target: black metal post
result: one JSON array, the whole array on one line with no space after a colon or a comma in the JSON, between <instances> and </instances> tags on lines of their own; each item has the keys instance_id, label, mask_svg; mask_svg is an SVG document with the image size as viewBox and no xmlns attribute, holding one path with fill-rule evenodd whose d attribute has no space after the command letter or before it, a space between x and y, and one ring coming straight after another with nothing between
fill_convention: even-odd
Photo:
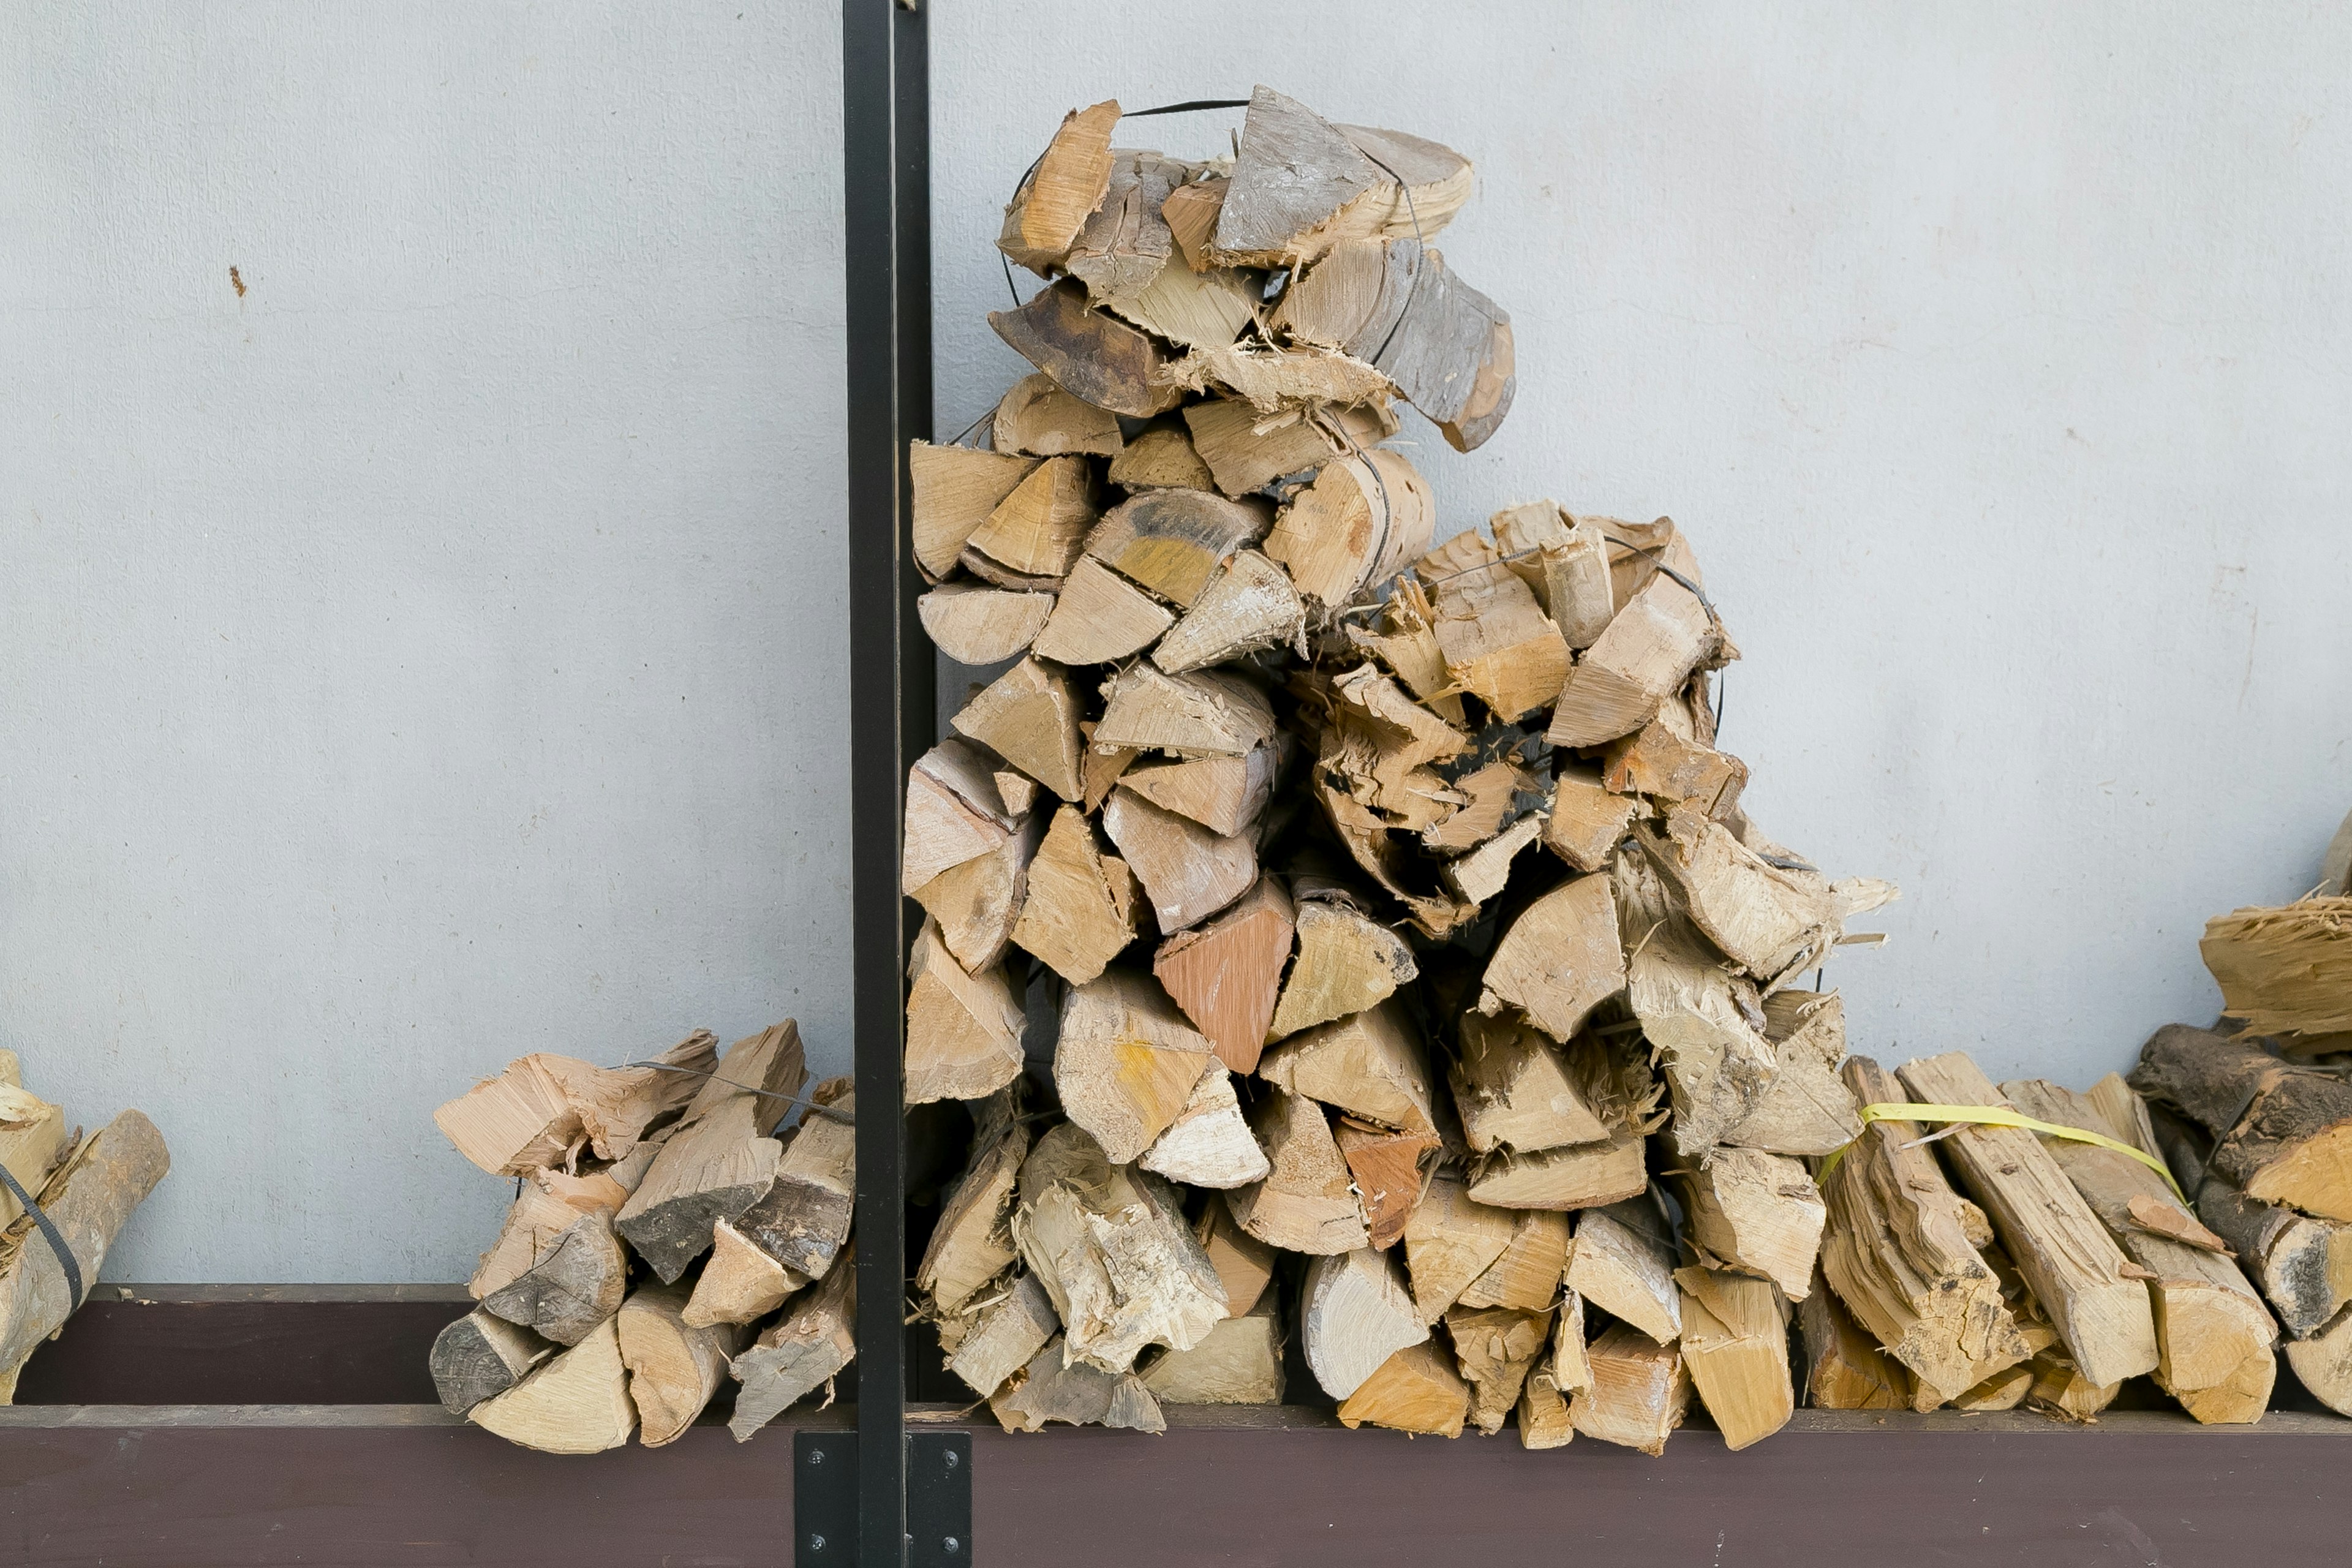
<instances>
[{"instance_id":1,"label":"black metal post","mask_svg":"<svg viewBox=\"0 0 2352 1568\"><path fill-rule=\"evenodd\" d=\"M928 66L921 0L843 0L845 266L855 1063L857 1089L857 1562L860 1568L901 1568L906 1562L905 1347L905 1131L902 1075L903 967L910 935L908 903L898 892L901 785L908 767L934 741L936 665L914 608L923 585L911 555L907 445L931 433Z\"/></svg>"}]
</instances>

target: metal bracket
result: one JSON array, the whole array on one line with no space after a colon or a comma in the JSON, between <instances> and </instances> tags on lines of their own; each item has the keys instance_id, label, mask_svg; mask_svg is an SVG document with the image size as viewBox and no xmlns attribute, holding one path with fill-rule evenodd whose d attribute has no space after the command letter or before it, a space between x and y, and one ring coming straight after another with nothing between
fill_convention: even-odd
<instances>
[{"instance_id":1,"label":"metal bracket","mask_svg":"<svg viewBox=\"0 0 2352 1568\"><path fill-rule=\"evenodd\" d=\"M971 1518L971 1445L968 1431L915 1432L905 1435L906 1523L902 1551L908 1568L964 1568L973 1561ZM861 1546L858 1472L858 1434L852 1430L803 1430L794 1434L793 1515L795 1568L845 1568L858 1560Z\"/></svg>"}]
</instances>

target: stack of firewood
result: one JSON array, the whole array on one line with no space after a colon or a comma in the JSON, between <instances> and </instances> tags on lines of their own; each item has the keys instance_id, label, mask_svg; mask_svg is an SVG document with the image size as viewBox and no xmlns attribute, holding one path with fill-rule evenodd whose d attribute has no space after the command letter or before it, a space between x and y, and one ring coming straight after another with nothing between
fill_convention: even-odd
<instances>
[{"instance_id":1,"label":"stack of firewood","mask_svg":"<svg viewBox=\"0 0 2352 1568\"><path fill-rule=\"evenodd\" d=\"M69 1125L64 1109L23 1088L18 1056L0 1048L0 1159L16 1190L0 1184L0 1405L12 1402L24 1363L41 1343L56 1335L89 1296L110 1248L132 1214L169 1170L169 1155L159 1131L143 1113L129 1109L92 1134ZM17 1199L18 1189L30 1200L37 1215Z\"/></svg>"},{"instance_id":2,"label":"stack of firewood","mask_svg":"<svg viewBox=\"0 0 2352 1568\"><path fill-rule=\"evenodd\" d=\"M527 1056L436 1111L435 1121L460 1152L488 1173L515 1179L515 1202L468 1286L481 1307L444 1329L431 1351L431 1369L444 1405L511 1441L554 1453L591 1453L625 1444L635 1430L648 1447L682 1436L730 1375L736 1384L730 1429L742 1441L793 1403L830 1384L854 1356L855 1273L849 1236L854 1189L854 1096L848 1078L826 1080L803 1098L807 1077L797 1027L789 1019L718 1053L713 1036L700 1030L655 1059L612 1068L548 1053Z\"/></svg>"}]
</instances>

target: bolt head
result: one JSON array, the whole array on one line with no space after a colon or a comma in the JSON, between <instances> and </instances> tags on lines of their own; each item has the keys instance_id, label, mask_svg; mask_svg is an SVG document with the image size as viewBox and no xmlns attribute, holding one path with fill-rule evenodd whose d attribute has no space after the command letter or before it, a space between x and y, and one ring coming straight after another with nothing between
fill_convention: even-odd
<instances>
[{"instance_id":1,"label":"bolt head","mask_svg":"<svg viewBox=\"0 0 2352 1568\"><path fill-rule=\"evenodd\" d=\"M952 1555L960 1552L961 1543L958 1538L952 1536L945 1537L943 1543L944 1551L949 1554Z\"/></svg>"},{"instance_id":2,"label":"bolt head","mask_svg":"<svg viewBox=\"0 0 2352 1568\"><path fill-rule=\"evenodd\" d=\"M826 1543L825 1539L822 1534L813 1533L809 1538L808 1548L812 1552L824 1551Z\"/></svg>"}]
</instances>

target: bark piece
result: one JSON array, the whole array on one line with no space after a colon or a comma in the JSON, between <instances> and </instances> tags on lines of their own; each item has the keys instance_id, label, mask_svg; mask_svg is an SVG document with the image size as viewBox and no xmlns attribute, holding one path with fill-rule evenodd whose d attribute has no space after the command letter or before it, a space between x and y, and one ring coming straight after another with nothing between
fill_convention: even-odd
<instances>
[{"instance_id":1,"label":"bark piece","mask_svg":"<svg viewBox=\"0 0 2352 1568\"><path fill-rule=\"evenodd\" d=\"M1685 1175L1685 1207L1692 1240L1725 1266L1773 1281L1790 1300L1803 1301L1811 1289L1827 1212L1814 1180L1798 1160L1757 1151L1728 1148L1716 1151L1703 1165Z\"/></svg>"},{"instance_id":2,"label":"bark piece","mask_svg":"<svg viewBox=\"0 0 2352 1568\"><path fill-rule=\"evenodd\" d=\"M917 605L924 630L941 652L954 661L970 666L985 666L1015 657L1032 645L1045 626L1055 604L1053 594L1007 591L978 584L946 583L922 595Z\"/></svg>"},{"instance_id":3,"label":"bark piece","mask_svg":"<svg viewBox=\"0 0 2352 1568\"><path fill-rule=\"evenodd\" d=\"M1087 303L1085 287L1067 278L1044 289L1018 309L989 313L989 324L1006 343L1077 399L1115 414L1141 418L1156 415L1175 405L1181 395L1167 377L1168 357L1150 335Z\"/></svg>"},{"instance_id":4,"label":"bark piece","mask_svg":"<svg viewBox=\"0 0 2352 1568\"><path fill-rule=\"evenodd\" d=\"M731 1324L692 1326L684 1316L688 1293L683 1286L646 1286L634 1291L619 1310L616 1326L620 1357L629 1372L628 1394L637 1414L642 1443L647 1447L663 1446L683 1436L716 1393L746 1333Z\"/></svg>"},{"instance_id":5,"label":"bark piece","mask_svg":"<svg viewBox=\"0 0 2352 1568\"><path fill-rule=\"evenodd\" d=\"M777 1415L843 1372L856 1356L856 1273L853 1247L845 1250L834 1269L781 1321L732 1359L730 1373L740 1384L728 1427L737 1442L747 1441Z\"/></svg>"},{"instance_id":6,"label":"bark piece","mask_svg":"<svg viewBox=\"0 0 2352 1568\"><path fill-rule=\"evenodd\" d=\"M1088 820L1074 805L1058 808L1026 873L1025 897L1010 939L1074 985L1095 980L1135 937L1139 890L1124 860L1104 854ZM1011 1032L1018 1046L1018 1005L1007 991L1007 1005L1012 1008Z\"/></svg>"},{"instance_id":7,"label":"bark piece","mask_svg":"<svg viewBox=\"0 0 2352 1568\"><path fill-rule=\"evenodd\" d=\"M1435 1133L1433 1099L1423 1041L1401 1005L1392 1000L1287 1038L1268 1051L1257 1068L1258 1077L1285 1089L1338 1108L1362 1120L1407 1132Z\"/></svg>"},{"instance_id":8,"label":"bark piece","mask_svg":"<svg viewBox=\"0 0 2352 1568\"><path fill-rule=\"evenodd\" d=\"M1120 778L1125 786L1156 805L1188 817L1220 835L1232 836L1245 832L1270 800L1278 766L1277 746L1261 746L1244 756L1211 756L1190 761L1166 762L1130 770Z\"/></svg>"},{"instance_id":9,"label":"bark piece","mask_svg":"<svg viewBox=\"0 0 2352 1568\"><path fill-rule=\"evenodd\" d=\"M914 1275L914 1283L941 1313L959 1313L1018 1256L1006 1226L1019 1172L1030 1148L1029 1133L1016 1115L1010 1093L992 1099L980 1112L971 1160L945 1204Z\"/></svg>"},{"instance_id":10,"label":"bark piece","mask_svg":"<svg viewBox=\"0 0 2352 1568\"><path fill-rule=\"evenodd\" d=\"M1115 162L1109 141L1121 112L1117 100L1107 100L1086 109L1069 111L1009 208L1000 246L1011 258L1042 274L1061 263L1088 217L1103 204Z\"/></svg>"},{"instance_id":11,"label":"bark piece","mask_svg":"<svg viewBox=\"0 0 2352 1568\"><path fill-rule=\"evenodd\" d=\"M1186 428L1181 424L1160 424L1143 430L1113 458L1107 475L1110 481L1132 492L1158 489L1214 489L1214 476L1195 449Z\"/></svg>"},{"instance_id":12,"label":"bark piece","mask_svg":"<svg viewBox=\"0 0 2352 1568\"><path fill-rule=\"evenodd\" d=\"M982 1099L1017 1078L1022 1068L1023 1000L1001 965L975 973L966 971L947 948L935 921L926 921L909 958L906 1033L906 1100L910 1105L947 1099ZM1013 931L1017 941L1026 921Z\"/></svg>"},{"instance_id":13,"label":"bark piece","mask_svg":"<svg viewBox=\"0 0 2352 1568\"><path fill-rule=\"evenodd\" d=\"M1106 709L1095 732L1094 746L1167 751L1181 757L1243 756L1272 741L1276 730L1270 703L1256 687L1240 677L1210 670L1169 677L1147 662L1138 662L1115 676L1106 688Z\"/></svg>"},{"instance_id":14,"label":"bark piece","mask_svg":"<svg viewBox=\"0 0 2352 1568\"><path fill-rule=\"evenodd\" d=\"M1534 1026L1516 1020L1465 1014L1460 1027L1461 1050L1449 1074L1466 1142L1474 1152L1485 1153L1502 1148L1530 1152L1606 1140L1611 1131L1585 1099L1560 1047Z\"/></svg>"},{"instance_id":15,"label":"bark piece","mask_svg":"<svg viewBox=\"0 0 2352 1568\"><path fill-rule=\"evenodd\" d=\"M1814 1287L1801 1303L1799 1316L1806 1368L1802 1396L1811 1408L1843 1410L1909 1410L1913 1404L1912 1380L1904 1367L1857 1325L1818 1274Z\"/></svg>"},{"instance_id":16,"label":"bark piece","mask_svg":"<svg viewBox=\"0 0 2352 1568\"><path fill-rule=\"evenodd\" d=\"M1059 1323L1047 1292L1034 1275L1023 1274L1012 1279L1000 1298L975 1310L971 1326L948 1360L948 1367L984 1399L995 1395L1013 1374L1028 1365L1059 1333Z\"/></svg>"},{"instance_id":17,"label":"bark piece","mask_svg":"<svg viewBox=\"0 0 2352 1568\"><path fill-rule=\"evenodd\" d=\"M1058 1337L1038 1351L1017 1381L1009 1381L990 1401L992 1411L1006 1431L1037 1432L1053 1421L1160 1433L1166 1429L1165 1420L1151 1394L1133 1373L1111 1373L1087 1363L1066 1360L1063 1342Z\"/></svg>"},{"instance_id":18,"label":"bark piece","mask_svg":"<svg viewBox=\"0 0 2352 1568\"><path fill-rule=\"evenodd\" d=\"M1326 1394L1343 1401L1356 1393L1394 1352L1430 1340L1428 1322L1418 1315L1391 1255L1365 1247L1315 1258L1306 1272L1301 1334L1307 1363Z\"/></svg>"},{"instance_id":19,"label":"bark piece","mask_svg":"<svg viewBox=\"0 0 2352 1568\"><path fill-rule=\"evenodd\" d=\"M1658 1344L1632 1325L1619 1323L1607 1330L1588 1350L1592 1386L1577 1392L1570 1400L1570 1420L1578 1434L1660 1456L1671 1433L1681 1425L1687 1406L1691 1381L1676 1347Z\"/></svg>"},{"instance_id":20,"label":"bark piece","mask_svg":"<svg viewBox=\"0 0 2352 1568\"><path fill-rule=\"evenodd\" d=\"M1398 1132L1342 1116L1335 1131L1335 1140L1344 1158L1365 1215L1370 1247L1384 1249L1401 1239L1423 1192L1423 1158L1442 1146L1435 1133Z\"/></svg>"},{"instance_id":21,"label":"bark piece","mask_svg":"<svg viewBox=\"0 0 2352 1568\"><path fill-rule=\"evenodd\" d=\"M1228 560L1266 537L1273 517L1262 500L1236 500L1197 489L1145 491L1109 510L1087 540L1086 552L1164 599L1189 610Z\"/></svg>"},{"instance_id":22,"label":"bark piece","mask_svg":"<svg viewBox=\"0 0 2352 1568\"><path fill-rule=\"evenodd\" d=\"M1154 981L1141 974L1114 969L1067 993L1054 1063L1055 1080L1069 1119L1097 1140L1114 1164L1132 1162L1149 1149L1185 1109L1194 1087L1215 1060L1208 1039L1192 1027Z\"/></svg>"},{"instance_id":23,"label":"bark piece","mask_svg":"<svg viewBox=\"0 0 2352 1568\"><path fill-rule=\"evenodd\" d=\"M1605 1141L1524 1153L1505 1150L1480 1160L1472 1172L1469 1191L1478 1201L1505 1207L1565 1210L1602 1206L1625 1200L1643 1191L1647 1184L1642 1134L1621 1126Z\"/></svg>"},{"instance_id":24,"label":"bark piece","mask_svg":"<svg viewBox=\"0 0 2352 1568\"><path fill-rule=\"evenodd\" d=\"M482 1299L485 1309L559 1345L575 1345L620 1309L626 1292L627 1259L615 1235L612 1213L602 1210L580 1215L558 1236L527 1271Z\"/></svg>"},{"instance_id":25,"label":"bark piece","mask_svg":"<svg viewBox=\"0 0 2352 1568\"><path fill-rule=\"evenodd\" d=\"M808 1277L784 1266L724 1218L714 1223L712 1250L681 1313L683 1323L697 1328L750 1324L777 1310L790 1296L808 1283Z\"/></svg>"},{"instance_id":26,"label":"bark piece","mask_svg":"<svg viewBox=\"0 0 2352 1568\"><path fill-rule=\"evenodd\" d=\"M586 1148L601 1160L625 1157L649 1124L689 1101L715 1060L714 1039L699 1030L656 1059L679 1071L653 1067L600 1068L573 1058L543 1053L529 1054L435 1111L435 1122L465 1157L493 1175L524 1175L536 1169L564 1163L572 1151Z\"/></svg>"},{"instance_id":27,"label":"bark piece","mask_svg":"<svg viewBox=\"0 0 2352 1568\"><path fill-rule=\"evenodd\" d=\"M2140 1092L2171 1104L2217 1137L2210 1167L2255 1200L2294 1207L2324 1218L2352 1222L2352 1085L2336 1077L2298 1069L2260 1050L2177 1024L2159 1029L2146 1045L2129 1082Z\"/></svg>"},{"instance_id":28,"label":"bark piece","mask_svg":"<svg viewBox=\"0 0 2352 1568\"><path fill-rule=\"evenodd\" d=\"M1572 1038L1594 1006L1626 987L1627 974L1610 879L1595 875L1574 879L1534 901L1515 920L1497 943L1485 973L1477 1009L1491 1017L1507 1006L1517 1007L1554 1039Z\"/></svg>"},{"instance_id":29,"label":"bark piece","mask_svg":"<svg viewBox=\"0 0 2352 1568\"><path fill-rule=\"evenodd\" d=\"M1580 1217L1565 1278L1568 1287L1583 1299L1645 1333L1660 1344L1671 1344L1682 1331L1681 1300L1674 1279L1675 1250L1660 1214L1646 1199L1635 1199L1585 1213Z\"/></svg>"},{"instance_id":30,"label":"bark piece","mask_svg":"<svg viewBox=\"0 0 2352 1568\"><path fill-rule=\"evenodd\" d=\"M1295 916L1292 903L1277 880L1262 877L1255 888L1209 923L1169 938L1156 952L1153 973L1195 1026L1210 1040L1222 1064L1234 1071L1247 1073L1256 1067L1276 1006L1283 968L1291 952ZM1233 759L1214 759L1209 762L1174 764L1177 769L1218 765Z\"/></svg>"},{"instance_id":31,"label":"bark piece","mask_svg":"<svg viewBox=\"0 0 2352 1568\"><path fill-rule=\"evenodd\" d=\"M2200 953L2222 991L2226 1013L2253 1034L2322 1037L2352 1032L2352 896L2310 897L2279 909L2243 909L2209 920L2200 944Z\"/></svg>"},{"instance_id":32,"label":"bark piece","mask_svg":"<svg viewBox=\"0 0 2352 1568\"><path fill-rule=\"evenodd\" d=\"M1304 1097L1270 1087L1251 1108L1250 1122L1272 1166L1269 1175L1260 1183L1231 1192L1226 1200L1235 1222L1245 1232L1272 1246L1319 1257L1367 1247L1369 1232L1349 1173L1321 1107Z\"/></svg>"},{"instance_id":33,"label":"bark piece","mask_svg":"<svg viewBox=\"0 0 2352 1568\"><path fill-rule=\"evenodd\" d=\"M1433 500L1425 480L1404 457L1386 448L1374 448L1331 459L1281 512L1265 543L1265 553L1285 567L1300 595L1329 610L1352 604L1362 591L1384 581L1427 548L1435 524Z\"/></svg>"},{"instance_id":34,"label":"bark piece","mask_svg":"<svg viewBox=\"0 0 2352 1568\"><path fill-rule=\"evenodd\" d=\"M1771 1280L1724 1271L1685 1267L1675 1273L1681 1293L1683 1331L1680 1349L1694 1387L1732 1451L1742 1449L1782 1428L1794 1412L1794 1397L1789 1358L1788 1302Z\"/></svg>"},{"instance_id":35,"label":"bark piece","mask_svg":"<svg viewBox=\"0 0 2352 1568\"><path fill-rule=\"evenodd\" d=\"M1076 563L1097 517L1093 474L1085 457L1069 456L1046 458L1004 498L967 541L961 559L970 565L974 552L1024 578L1063 579Z\"/></svg>"},{"instance_id":36,"label":"bark piece","mask_svg":"<svg viewBox=\"0 0 2352 1568\"><path fill-rule=\"evenodd\" d=\"M1573 763L1562 766L1555 782L1553 797L1543 832L1545 845L1579 871L1596 871L1607 868L1617 847L1628 836L1639 802L1607 790L1595 768Z\"/></svg>"},{"instance_id":37,"label":"bark piece","mask_svg":"<svg viewBox=\"0 0 2352 1568\"><path fill-rule=\"evenodd\" d=\"M1344 904L1319 899L1301 901L1297 910L1298 952L1272 1017L1269 1037L1276 1039L1374 1007L1418 975L1411 949L1398 935Z\"/></svg>"},{"instance_id":38,"label":"bark piece","mask_svg":"<svg viewBox=\"0 0 2352 1568\"><path fill-rule=\"evenodd\" d=\"M1722 645L1707 610L1688 589L1660 573L1616 613L1606 629L1575 664L1561 692L1546 738L1559 747L1593 747L1634 732L1655 717L1664 700Z\"/></svg>"},{"instance_id":39,"label":"bark piece","mask_svg":"<svg viewBox=\"0 0 2352 1568\"><path fill-rule=\"evenodd\" d=\"M615 1319L609 1319L574 1346L549 1359L509 1389L474 1406L467 1419L520 1446L558 1454L592 1454L625 1445L636 1425L636 1411L628 1395L626 1369L621 1356Z\"/></svg>"},{"instance_id":40,"label":"bark piece","mask_svg":"<svg viewBox=\"0 0 2352 1568\"><path fill-rule=\"evenodd\" d=\"M1035 640L1034 650L1040 657L1072 665L1108 663L1127 658L1148 647L1174 624L1175 616L1165 606L1090 556L1078 561L1069 574L1041 635Z\"/></svg>"},{"instance_id":41,"label":"bark piece","mask_svg":"<svg viewBox=\"0 0 2352 1568\"><path fill-rule=\"evenodd\" d=\"M441 1405L453 1415L464 1415L479 1404L509 1389L539 1362L554 1352L554 1348L535 1333L479 1308L446 1326L436 1337L428 1361Z\"/></svg>"},{"instance_id":42,"label":"bark piece","mask_svg":"<svg viewBox=\"0 0 2352 1568\"><path fill-rule=\"evenodd\" d=\"M1103 811L1103 826L1146 891L1161 931L1171 935L1196 925L1232 904L1259 880L1255 850L1247 837L1217 836L1193 820L1159 807L1122 786L1113 792Z\"/></svg>"},{"instance_id":43,"label":"bark piece","mask_svg":"<svg viewBox=\"0 0 2352 1568\"><path fill-rule=\"evenodd\" d=\"M779 1123L786 1101L798 1097L807 1079L796 1024L789 1019L734 1044L688 1106L678 1130L669 1137L614 1223L636 1253L666 1283L675 1281L693 1259L710 1247L715 1220L735 1218L766 1194L774 1178L782 1149L768 1131Z\"/></svg>"},{"instance_id":44,"label":"bark piece","mask_svg":"<svg viewBox=\"0 0 2352 1568\"><path fill-rule=\"evenodd\" d=\"M908 456L912 500L912 547L919 564L930 581L939 582L953 573L968 538L986 521L997 505L1037 467L1035 459L1002 452L982 451L958 446L935 446L917 439L909 444Z\"/></svg>"},{"instance_id":45,"label":"bark piece","mask_svg":"<svg viewBox=\"0 0 2352 1568\"><path fill-rule=\"evenodd\" d=\"M1471 1409L1472 1389L1456 1370L1454 1359L1432 1342L1406 1346L1389 1356L1339 1405L1338 1417L1349 1429L1368 1424L1410 1433L1458 1438Z\"/></svg>"},{"instance_id":46,"label":"bark piece","mask_svg":"<svg viewBox=\"0 0 2352 1568\"><path fill-rule=\"evenodd\" d=\"M1152 661L1170 675L1226 662L1259 649L1300 644L1305 637L1305 608L1286 572L1265 555L1252 549L1237 552L1200 593L1190 608L1153 651Z\"/></svg>"},{"instance_id":47,"label":"bark piece","mask_svg":"<svg viewBox=\"0 0 2352 1568\"><path fill-rule=\"evenodd\" d=\"M1079 700L1066 672L1033 657L1025 658L973 698L951 721L954 730L993 749L1004 760L1066 801L1079 799Z\"/></svg>"},{"instance_id":48,"label":"bark piece","mask_svg":"<svg viewBox=\"0 0 2352 1568\"><path fill-rule=\"evenodd\" d=\"M1280 1405L1283 1388L1282 1329L1271 1298L1249 1312L1220 1321L1202 1342L1187 1350L1165 1352L1139 1373L1141 1383L1162 1405Z\"/></svg>"},{"instance_id":49,"label":"bark piece","mask_svg":"<svg viewBox=\"0 0 2352 1568\"><path fill-rule=\"evenodd\" d=\"M1117 416L1077 399L1041 372L1025 376L1003 396L992 416L992 436L995 451L1040 458L1087 454L1118 459L1124 451Z\"/></svg>"},{"instance_id":50,"label":"bark piece","mask_svg":"<svg viewBox=\"0 0 2352 1568\"><path fill-rule=\"evenodd\" d=\"M1214 1060L1194 1086L1183 1109L1139 1161L1144 1169L1192 1186L1223 1190L1246 1185L1268 1176L1272 1167L1244 1117L1227 1067Z\"/></svg>"},{"instance_id":51,"label":"bark piece","mask_svg":"<svg viewBox=\"0 0 2352 1568\"><path fill-rule=\"evenodd\" d=\"M1459 1305L1465 1308L1500 1307L1532 1312L1549 1312L1560 1293L1570 1247L1570 1223L1565 1212L1533 1210L1517 1213L1510 1242L1497 1259L1459 1297Z\"/></svg>"},{"instance_id":52,"label":"bark piece","mask_svg":"<svg viewBox=\"0 0 2352 1568\"><path fill-rule=\"evenodd\" d=\"M1440 1168L1403 1228L1404 1256L1412 1281L1414 1309L1423 1322L1435 1322L1507 1254L1518 1232L1518 1215L1474 1201L1458 1173Z\"/></svg>"},{"instance_id":53,"label":"bark piece","mask_svg":"<svg viewBox=\"0 0 2352 1568\"><path fill-rule=\"evenodd\" d=\"M1274 1248L1241 1228L1231 1214L1225 1197L1211 1194L1193 1229L1225 1291L1228 1316L1244 1315L1255 1308L1270 1283L1276 1255Z\"/></svg>"}]
</instances>

